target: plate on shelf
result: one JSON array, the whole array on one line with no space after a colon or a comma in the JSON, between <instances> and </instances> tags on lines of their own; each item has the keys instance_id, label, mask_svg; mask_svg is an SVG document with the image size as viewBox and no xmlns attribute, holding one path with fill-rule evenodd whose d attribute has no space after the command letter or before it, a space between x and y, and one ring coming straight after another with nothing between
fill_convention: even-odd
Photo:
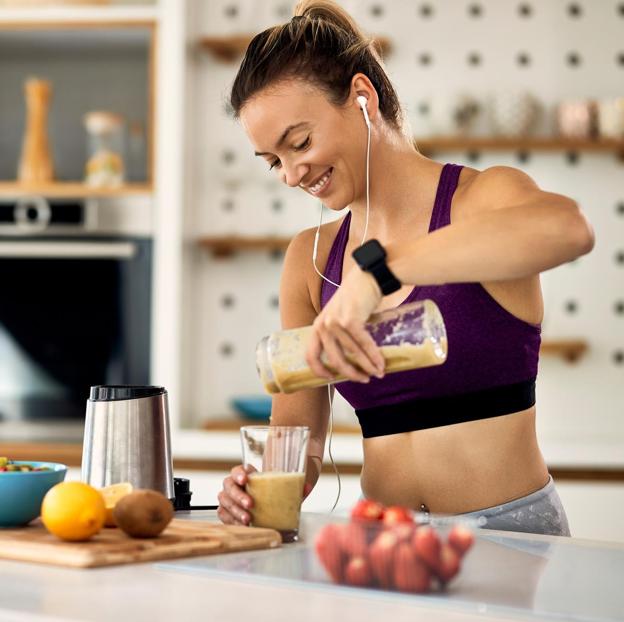
<instances>
[{"instance_id":1,"label":"plate on shelf","mask_svg":"<svg viewBox=\"0 0 624 622\"><path fill-rule=\"evenodd\" d=\"M252 419L259 422L268 422L270 418L272 399L270 396L258 395L250 396L239 396L231 399L232 406L242 418L248 419Z\"/></svg>"}]
</instances>

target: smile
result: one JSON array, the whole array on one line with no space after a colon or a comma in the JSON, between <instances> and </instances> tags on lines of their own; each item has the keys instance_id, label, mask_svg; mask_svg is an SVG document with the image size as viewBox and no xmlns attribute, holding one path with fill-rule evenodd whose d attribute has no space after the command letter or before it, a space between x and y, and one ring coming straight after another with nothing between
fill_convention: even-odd
<instances>
[{"instance_id":1,"label":"smile","mask_svg":"<svg viewBox=\"0 0 624 622\"><path fill-rule=\"evenodd\" d=\"M326 187L333 172L333 168L330 168L314 185L307 188L309 192L315 196L321 194Z\"/></svg>"}]
</instances>

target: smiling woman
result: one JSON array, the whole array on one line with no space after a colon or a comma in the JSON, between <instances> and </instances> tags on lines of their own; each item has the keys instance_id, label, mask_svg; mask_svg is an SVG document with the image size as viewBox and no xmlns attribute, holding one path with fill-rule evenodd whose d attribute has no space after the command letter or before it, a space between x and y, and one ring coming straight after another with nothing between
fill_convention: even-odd
<instances>
[{"instance_id":1,"label":"smiling woman","mask_svg":"<svg viewBox=\"0 0 624 622\"><path fill-rule=\"evenodd\" d=\"M387 505L401 505L438 513L483 515L494 528L569 536L566 515L537 443L535 392L543 310L539 273L587 253L593 246L593 231L572 199L542 190L520 170L499 166L483 170L432 161L416 151L395 91L386 74L374 42L364 36L348 14L334 2L306 0L298 4L292 21L257 34L250 44L231 90L231 105L257 153L285 184L316 197L331 210L350 209L344 219L300 233L291 243L285 259L279 300L284 329L313 324L306 360L316 375L332 380L331 368L349 379L335 386L356 410L364 436L364 463L361 481L364 494ZM448 357L444 365L384 375L385 360L364 326L371 313L422 299L433 299L444 317L448 339ZM306 485L309 494L319 475L331 412L324 388L274 396L271 421L273 425L306 425L311 428ZM248 473L238 466L224 482L218 514L224 522L248 524L252 498L243 492Z\"/></svg>"}]
</instances>

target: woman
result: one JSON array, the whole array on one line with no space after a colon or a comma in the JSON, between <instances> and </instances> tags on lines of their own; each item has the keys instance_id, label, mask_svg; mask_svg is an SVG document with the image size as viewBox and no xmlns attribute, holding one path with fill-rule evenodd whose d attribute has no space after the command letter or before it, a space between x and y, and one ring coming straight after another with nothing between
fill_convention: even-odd
<instances>
[{"instance_id":1,"label":"woman","mask_svg":"<svg viewBox=\"0 0 624 622\"><path fill-rule=\"evenodd\" d=\"M321 226L316 261L326 280L320 280L312 261L315 229L304 231L295 237L286 252L280 295L283 329L313 324L315 329L307 360L316 373L331 379L331 373L319 360L323 350L331 366L350 379L335 386L355 408L363 430L364 461L361 482L364 494L385 504L402 505L437 513L485 515L491 528L569 536L568 522L536 440L534 396L543 306L538 274L591 251L594 233L572 199L541 190L525 173L505 166L479 170L431 161L415 150L395 92L375 51L348 15L334 2L302 1L290 23L264 31L252 40L232 88L231 104L256 151L285 184L316 197L329 209L350 208L346 218ZM449 347L448 360L439 367L383 375L384 359L363 326L371 313L424 297L436 301L446 322ZM323 388L274 397L271 421L275 425L309 425L311 432L305 494L310 492L320 473L329 416L327 391ZM243 492L247 474L240 465L226 478L220 496L219 518L226 523L249 524L252 499ZM374 237L386 252L385 281L353 254L366 236L368 250L383 264L378 246L370 248ZM367 128L364 107L370 120L370 210L367 214ZM347 363L345 351L357 360L357 366Z\"/></svg>"}]
</instances>

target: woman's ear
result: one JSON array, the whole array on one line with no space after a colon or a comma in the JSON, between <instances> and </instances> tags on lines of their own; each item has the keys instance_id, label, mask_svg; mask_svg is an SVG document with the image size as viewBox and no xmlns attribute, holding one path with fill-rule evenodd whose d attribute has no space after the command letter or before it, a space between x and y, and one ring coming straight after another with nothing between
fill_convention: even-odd
<instances>
[{"instance_id":1,"label":"woman's ear","mask_svg":"<svg viewBox=\"0 0 624 622\"><path fill-rule=\"evenodd\" d=\"M368 77L364 74L360 73L354 75L351 82L350 99L359 110L360 106L357 100L358 97L365 97L367 101L366 109L370 120L373 121L377 116L379 108L379 100L377 92Z\"/></svg>"}]
</instances>

